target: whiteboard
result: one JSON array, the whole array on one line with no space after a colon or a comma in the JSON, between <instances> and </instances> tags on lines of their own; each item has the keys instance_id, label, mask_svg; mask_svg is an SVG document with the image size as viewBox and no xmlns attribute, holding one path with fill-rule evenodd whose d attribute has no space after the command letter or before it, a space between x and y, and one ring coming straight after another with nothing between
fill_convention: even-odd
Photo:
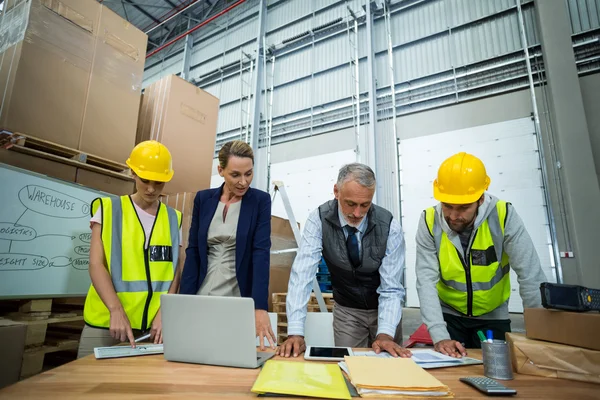
<instances>
[{"instance_id":1,"label":"whiteboard","mask_svg":"<svg viewBox=\"0 0 600 400\"><path fill-rule=\"evenodd\" d=\"M491 181L488 191L497 197L512 203L523 222L534 244L542 265L543 270L549 281L555 282L555 270L542 183L534 125L530 117L409 139L401 141L399 147L401 170L402 219L406 242L406 283L407 307L419 307L419 302L416 286L416 242L415 237L419 220L424 209L438 203L433 197L433 182L436 177L439 166L446 158L458 152L463 151L474 154L483 161ZM511 285L511 295L509 301L509 312L523 312L522 301L518 291L518 285L516 273L511 269L510 275Z\"/></svg>"},{"instance_id":2,"label":"whiteboard","mask_svg":"<svg viewBox=\"0 0 600 400\"><path fill-rule=\"evenodd\" d=\"M109 195L102 192L0 163L0 180L2 189L0 195L0 298L29 298L42 297L85 296L91 283L88 270L91 233L89 222L90 216L90 203L95 198Z\"/></svg>"}]
</instances>

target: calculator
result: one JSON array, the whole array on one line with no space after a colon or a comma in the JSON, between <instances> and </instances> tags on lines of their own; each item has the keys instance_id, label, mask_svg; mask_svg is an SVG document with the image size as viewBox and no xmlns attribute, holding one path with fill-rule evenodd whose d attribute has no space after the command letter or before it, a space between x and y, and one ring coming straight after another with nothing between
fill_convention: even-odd
<instances>
[{"instance_id":1,"label":"calculator","mask_svg":"<svg viewBox=\"0 0 600 400\"><path fill-rule=\"evenodd\" d=\"M488 395L514 395L518 392L514 389L509 388L490 378L476 376L478 377L463 377L458 379L467 384Z\"/></svg>"}]
</instances>

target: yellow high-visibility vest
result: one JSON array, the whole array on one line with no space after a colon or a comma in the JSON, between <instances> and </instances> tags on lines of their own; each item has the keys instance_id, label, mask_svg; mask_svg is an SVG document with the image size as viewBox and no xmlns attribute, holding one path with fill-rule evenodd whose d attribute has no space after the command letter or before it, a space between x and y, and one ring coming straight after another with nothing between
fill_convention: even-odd
<instances>
[{"instance_id":1,"label":"yellow high-visibility vest","mask_svg":"<svg viewBox=\"0 0 600 400\"><path fill-rule=\"evenodd\" d=\"M509 257L503 250L505 221L507 213L507 201L498 201L495 209L475 232L471 247L465 255L466 261L462 258L461 253L454 245L442 229L438 215L433 207L425 209L425 217L427 225L436 245L440 269L440 278L437 284L439 298L449 306L467 316L478 316L491 312L510 298L510 273Z\"/></svg>"},{"instance_id":2,"label":"yellow high-visibility vest","mask_svg":"<svg viewBox=\"0 0 600 400\"><path fill-rule=\"evenodd\" d=\"M149 328L160 307L160 295L168 292L175 275L179 253L179 231L183 215L178 211L160 202L148 245L145 248L145 233L130 196L96 198L92 203L92 216L101 206L102 210L102 239L106 262L115 290L128 318L132 328L144 331ZM92 284L87 295L84 308L84 321L91 326L105 328L110 328L110 313Z\"/></svg>"}]
</instances>

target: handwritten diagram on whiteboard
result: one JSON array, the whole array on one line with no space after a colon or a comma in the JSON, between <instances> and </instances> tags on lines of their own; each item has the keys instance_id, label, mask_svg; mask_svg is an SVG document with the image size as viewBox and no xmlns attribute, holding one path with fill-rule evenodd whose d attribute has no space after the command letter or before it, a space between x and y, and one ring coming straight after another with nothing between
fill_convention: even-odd
<instances>
[{"instance_id":1,"label":"handwritten diagram on whiteboard","mask_svg":"<svg viewBox=\"0 0 600 400\"><path fill-rule=\"evenodd\" d=\"M88 270L91 233L89 225L90 213L90 202L95 198L105 194L86 188L0 164L0 180L2 187L0 194L0 297L10 297L21 298L47 296L65 296L86 295L90 281Z\"/></svg>"}]
</instances>

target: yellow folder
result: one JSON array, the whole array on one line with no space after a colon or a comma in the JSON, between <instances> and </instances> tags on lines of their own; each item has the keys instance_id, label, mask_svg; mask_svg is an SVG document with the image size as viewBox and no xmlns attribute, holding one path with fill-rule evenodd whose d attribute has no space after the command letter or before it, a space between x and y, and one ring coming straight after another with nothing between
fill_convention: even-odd
<instances>
[{"instance_id":1,"label":"yellow folder","mask_svg":"<svg viewBox=\"0 0 600 400\"><path fill-rule=\"evenodd\" d=\"M361 396L392 395L416 395L442 397L453 397L453 394L448 387L409 358L388 358L353 356L345 356L345 361L348 367L350 377L353 384Z\"/></svg>"},{"instance_id":2,"label":"yellow folder","mask_svg":"<svg viewBox=\"0 0 600 400\"><path fill-rule=\"evenodd\" d=\"M268 360L263 367L251 390L253 393L263 394L267 393L336 399L352 399L338 364L330 364L309 362L274 360Z\"/></svg>"}]
</instances>

